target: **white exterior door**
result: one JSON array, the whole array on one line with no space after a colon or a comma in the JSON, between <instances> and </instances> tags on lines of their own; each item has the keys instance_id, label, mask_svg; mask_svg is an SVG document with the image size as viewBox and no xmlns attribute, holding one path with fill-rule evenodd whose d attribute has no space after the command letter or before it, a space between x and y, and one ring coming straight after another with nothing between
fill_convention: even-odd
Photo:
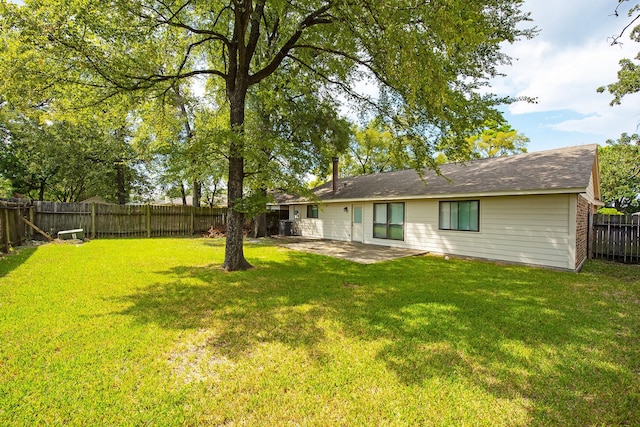
<instances>
[{"instance_id":1,"label":"white exterior door","mask_svg":"<svg viewBox=\"0 0 640 427\"><path fill-rule=\"evenodd\" d=\"M352 232L351 234L353 242L363 242L363 232L362 209L362 205L352 205Z\"/></svg>"}]
</instances>

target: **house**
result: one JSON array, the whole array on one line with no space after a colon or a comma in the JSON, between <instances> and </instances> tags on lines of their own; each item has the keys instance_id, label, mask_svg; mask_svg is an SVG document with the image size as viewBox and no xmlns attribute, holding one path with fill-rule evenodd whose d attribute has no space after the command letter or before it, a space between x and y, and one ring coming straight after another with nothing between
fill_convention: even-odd
<instances>
[{"instance_id":1,"label":"house","mask_svg":"<svg viewBox=\"0 0 640 427\"><path fill-rule=\"evenodd\" d=\"M318 201L292 197L280 203L289 205L290 218L294 220L294 227L302 236L424 250L434 253L479 258L578 271L588 256L589 217L601 205L597 145L585 145L559 149L443 165L439 175L432 171L425 171L422 179L414 169L338 179L334 160L334 181L313 189Z\"/></svg>"}]
</instances>

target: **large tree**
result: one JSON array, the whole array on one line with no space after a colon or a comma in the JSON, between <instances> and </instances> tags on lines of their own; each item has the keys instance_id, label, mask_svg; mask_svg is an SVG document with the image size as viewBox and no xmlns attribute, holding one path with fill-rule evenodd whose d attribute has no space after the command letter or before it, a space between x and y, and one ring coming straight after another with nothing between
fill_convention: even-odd
<instances>
[{"instance_id":1,"label":"large tree","mask_svg":"<svg viewBox=\"0 0 640 427\"><path fill-rule=\"evenodd\" d=\"M598 88L598 92L609 91L614 97L610 105L619 105L625 95L629 95L640 91L640 65L631 59L625 58L620 61L620 68L618 72L618 81L602 87ZM634 1L624 0L618 0L618 4L613 15L618 16L622 13L623 15L624 6L631 4L626 13L628 20L626 24L619 34L611 37L611 45L622 44L621 38L627 33L630 39L636 42L640 42L640 3ZM640 51L635 58L636 62L640 60Z\"/></svg>"},{"instance_id":2,"label":"large tree","mask_svg":"<svg viewBox=\"0 0 640 427\"><path fill-rule=\"evenodd\" d=\"M632 135L623 134L617 141L607 141L608 145L600 147L598 151L602 197L604 202L609 206L628 213L634 212L639 208L640 198L640 136L636 134Z\"/></svg>"},{"instance_id":3,"label":"large tree","mask_svg":"<svg viewBox=\"0 0 640 427\"><path fill-rule=\"evenodd\" d=\"M92 196L101 196L107 200L124 204L137 180L137 175L134 169L136 154L126 140L126 130L121 126L113 128L113 122L104 119L105 114L101 110L99 119L86 117L79 121L72 121L47 115L44 109L17 110L7 103L0 107L0 125L4 131L0 143L0 175L9 180L14 191L38 200L57 200L65 202L76 202Z\"/></svg>"},{"instance_id":4,"label":"large tree","mask_svg":"<svg viewBox=\"0 0 640 427\"><path fill-rule=\"evenodd\" d=\"M139 105L135 112L138 119L138 124L135 130L135 138L137 145L141 147L149 158L153 159L152 164L158 166L155 174L158 178L159 183L168 194L176 191L182 196L183 204L187 204L186 199L187 194L193 195L193 207L200 207L202 184L208 173L203 154L202 147L198 147L196 121L202 124L202 116L206 119L217 113L207 108L198 108L198 99L191 94L189 89L180 84L176 83L170 92L161 98L149 99Z\"/></svg>"},{"instance_id":5,"label":"large tree","mask_svg":"<svg viewBox=\"0 0 640 427\"><path fill-rule=\"evenodd\" d=\"M506 122L487 121L484 128L481 132L466 138L471 150L470 154L472 158L487 158L505 156L514 154L527 153L527 145L529 142L529 138L515 130Z\"/></svg>"},{"instance_id":6,"label":"large tree","mask_svg":"<svg viewBox=\"0 0 640 427\"><path fill-rule=\"evenodd\" d=\"M617 141L607 140L607 146L599 148L599 159L603 200L609 205L620 211L633 211L639 208L640 186L640 140L637 134L629 135L624 132ZM640 66L636 61L640 60L640 53L637 53L635 60L626 58L621 60L617 81L606 86L599 87L598 92L608 92L613 95L612 106L621 104L623 97L640 91ZM632 41L640 42L640 3L636 1L624 0L619 0L614 12L615 16L626 15L625 25L618 34L611 37L611 45L622 44L621 39L627 34ZM628 5L628 11L623 12Z\"/></svg>"},{"instance_id":7,"label":"large tree","mask_svg":"<svg viewBox=\"0 0 640 427\"><path fill-rule=\"evenodd\" d=\"M229 209L224 269L235 270L250 267L243 254L242 239L243 212L237 208L243 198L246 150L244 131L246 102L249 90L288 64L297 63L303 71L324 85L321 96L331 98L342 92L356 96L351 90L352 82L365 71L386 93L384 110L406 129L407 141L420 141L422 146L417 152L429 154L436 138L443 133L466 132L479 126L497 104L506 101L479 91L497 72L496 67L511 60L500 51L501 44L533 33L517 24L529 17L519 9L523 0L441 0L425 2L410 0L377 1L359 0L201 0L161 1L139 0L67 0L63 1L25 0L26 8L4 7L3 20L5 42L12 41L5 50L22 75L37 76L41 90L68 85L85 85L93 90L95 99L106 99L122 91L150 90L165 94L177 80L205 76L218 80L223 87L229 114L229 125L235 134L226 139ZM44 52L48 69L42 70L42 62L28 60ZM374 106L377 100L361 98L366 106Z\"/></svg>"}]
</instances>

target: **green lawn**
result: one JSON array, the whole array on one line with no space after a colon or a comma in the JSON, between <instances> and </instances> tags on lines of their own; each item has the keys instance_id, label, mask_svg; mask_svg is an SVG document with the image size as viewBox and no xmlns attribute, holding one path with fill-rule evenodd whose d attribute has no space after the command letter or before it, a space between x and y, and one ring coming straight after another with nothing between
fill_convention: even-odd
<instances>
[{"instance_id":1,"label":"green lawn","mask_svg":"<svg viewBox=\"0 0 640 427\"><path fill-rule=\"evenodd\" d=\"M407 425L638 425L640 421L640 267L589 261L581 274L424 256L371 265L360 265L336 259L290 251L265 243L246 244L246 256L257 268L244 272L228 273L220 270L224 247L221 240L185 239L143 239L139 240L96 240L79 246L50 244L0 258L0 425Z\"/></svg>"}]
</instances>

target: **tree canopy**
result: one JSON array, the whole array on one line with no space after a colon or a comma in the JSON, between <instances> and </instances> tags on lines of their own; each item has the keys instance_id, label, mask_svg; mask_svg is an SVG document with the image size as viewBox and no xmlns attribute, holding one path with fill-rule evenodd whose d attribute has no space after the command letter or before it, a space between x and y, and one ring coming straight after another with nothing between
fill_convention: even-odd
<instances>
[{"instance_id":1,"label":"tree canopy","mask_svg":"<svg viewBox=\"0 0 640 427\"><path fill-rule=\"evenodd\" d=\"M611 105L621 104L623 96L635 93L640 92L640 65L636 61L640 61L640 51L634 59L625 58L620 61L620 68L618 72L618 81L602 87L598 88L598 92L603 92L606 90L614 96ZM634 6L631 6L626 14L629 20L628 22L619 34L611 38L611 44L613 45L622 43L621 39L628 30L630 39L636 42L640 42L640 3L635 2ZM630 0L618 0L618 5L614 11L615 16L619 16L619 10Z\"/></svg>"},{"instance_id":2,"label":"tree canopy","mask_svg":"<svg viewBox=\"0 0 640 427\"><path fill-rule=\"evenodd\" d=\"M501 50L502 43L532 36L534 31L518 25L529 18L521 9L522 0L442 0L426 2L407 0L380 1L324 0L185 0L173 2L142 0L25 0L25 7L2 3L0 18L3 43L1 72L5 90L7 96L39 96L53 102L71 88L77 93L76 104L96 104L130 91L160 98L167 96L178 81L197 77L210 78L209 87L217 87L225 95L213 100L228 111L228 124L233 134L221 140L228 163L229 212L224 267L230 271L249 267L242 250L243 199L246 159L253 148L244 134L248 93L262 82L281 72L296 70L299 78L316 82L318 99L335 100L343 96L359 102L362 108L375 109L402 130L406 142L425 164L442 135L463 134L479 128L488 117L496 117L496 105L509 101L481 90L497 72L497 67L511 61ZM381 97L363 96L353 90L353 85L366 72L381 89ZM461 144L460 138L452 138L453 144Z\"/></svg>"},{"instance_id":3,"label":"tree canopy","mask_svg":"<svg viewBox=\"0 0 640 427\"><path fill-rule=\"evenodd\" d=\"M344 159L340 167L340 174L344 176L355 176L409 168L411 164L410 156L402 137L393 134L391 129L379 120L372 120L364 128L354 127Z\"/></svg>"},{"instance_id":4,"label":"tree canopy","mask_svg":"<svg viewBox=\"0 0 640 427\"><path fill-rule=\"evenodd\" d=\"M624 132L617 141L607 140L607 146L599 148L599 156L602 197L607 205L620 211L631 212L640 209L640 153L639 138L637 134L629 135ZM631 59L625 58L620 61L620 68L618 72L618 81L598 88L598 92L607 91L613 95L612 106L621 104L623 97L640 91L640 65ZM626 14L627 19L626 24L619 33L611 38L611 45L620 44L623 36L628 33L630 39L636 42L640 42L640 2L627 0L618 0L618 4L614 12L614 16L619 16L626 5L631 4ZM634 59L636 61L640 60L640 52Z\"/></svg>"},{"instance_id":5,"label":"tree canopy","mask_svg":"<svg viewBox=\"0 0 640 427\"><path fill-rule=\"evenodd\" d=\"M97 195L109 201L123 203L127 201L133 187L140 183L140 177L135 168L137 155L127 141L127 124L113 122L101 112L96 116L87 115L80 121L45 115L40 109L20 110L5 102L0 108L0 124L4 131L0 143L0 175L9 180L13 191L38 200L50 199L73 203Z\"/></svg>"},{"instance_id":6,"label":"tree canopy","mask_svg":"<svg viewBox=\"0 0 640 427\"><path fill-rule=\"evenodd\" d=\"M617 141L608 141L608 145L599 148L598 153L600 169L600 176L602 199L608 206L624 212L631 213L640 209L640 136L636 134L632 135L623 134Z\"/></svg>"},{"instance_id":7,"label":"tree canopy","mask_svg":"<svg viewBox=\"0 0 640 427\"><path fill-rule=\"evenodd\" d=\"M484 128L481 132L466 138L466 141L470 144L471 157L476 158L486 158L503 156L527 152L527 145L529 142L529 138L512 128L509 124L504 122L500 123L493 121L487 121Z\"/></svg>"}]
</instances>

